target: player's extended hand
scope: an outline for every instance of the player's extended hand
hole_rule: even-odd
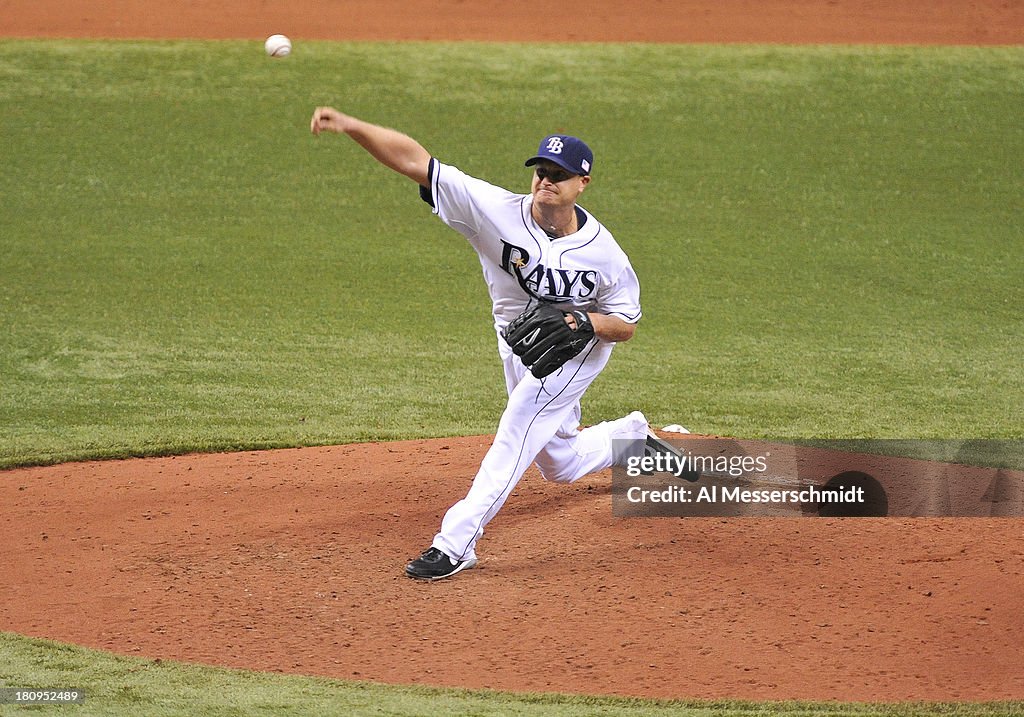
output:
[[[311,131],[314,135],[318,135],[323,131],[329,131],[337,133],[341,133],[345,132],[346,123],[352,118],[331,107],[317,107],[313,114],[310,127]]]

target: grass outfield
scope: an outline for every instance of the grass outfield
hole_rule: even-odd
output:
[[[743,437],[1019,437],[1024,375],[1020,354],[1024,208],[1024,48],[833,48],[300,43],[287,60],[270,60],[255,42],[48,42],[0,41],[0,127],[7,149],[0,184],[0,466],[84,458],[491,432],[504,400],[480,266],[466,242],[431,215],[408,180],[383,170],[344,137],[313,138],[307,131],[312,107],[324,102],[411,133],[442,159],[503,185],[527,188],[523,159],[552,127],[580,133],[596,148],[595,181],[583,198],[625,246],[642,278],[645,320],[589,393],[584,420],[593,423],[639,406],[656,421]]]
[[[672,717],[800,717],[814,715],[872,717],[915,717],[929,715],[988,717],[1020,715],[1024,702],[1006,702],[966,705],[931,703],[888,705],[786,702],[760,703],[737,701],[674,701],[461,690],[420,687],[396,687],[367,683],[246,672],[124,657],[38,640],[32,640],[0,632],[0,686],[58,686],[83,690],[86,695],[83,705],[51,707],[0,707],[0,714],[34,713],[107,717],[119,715],[233,717],[240,715],[284,717],[318,715],[421,717],[425,715],[472,715],[476,717]]]
[[[408,181],[381,169],[346,138],[309,136],[311,108],[326,103],[409,132],[442,159],[504,186],[527,188],[528,172],[520,163],[552,128],[584,135],[596,151],[595,179],[582,202],[609,226],[631,257],[643,283],[644,322],[588,393],[584,418],[589,424],[640,407],[656,422],[680,422],[696,430],[746,437],[1020,437],[1024,366],[1020,358],[1024,208],[1024,49],[300,43],[287,60],[268,60],[258,42],[0,42],[0,128],[5,148],[0,195],[0,467],[90,458],[492,432],[505,396],[479,263],[464,241],[430,214]],[[395,702],[395,714],[439,712],[438,699],[479,714],[625,714],[787,714],[783,706],[669,706],[385,689],[182,668],[173,679],[154,667],[4,637],[0,657],[4,682],[44,679],[34,666],[63,660],[85,678],[95,660],[97,693],[118,700],[104,714],[132,714],[138,701],[152,714],[228,714],[254,681],[269,685],[245,710],[326,698],[337,713],[369,713],[361,694]],[[842,707],[834,713],[918,713]],[[203,696],[189,685],[232,685]],[[943,714],[989,714],[972,705]]]

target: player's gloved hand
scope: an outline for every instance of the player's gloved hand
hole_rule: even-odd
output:
[[[521,313],[503,329],[502,336],[515,353],[537,378],[545,378],[580,353],[594,337],[594,329],[587,312],[577,309],[570,312],[564,312],[553,305],[541,302]],[[571,315],[576,327],[571,327],[566,319]]]

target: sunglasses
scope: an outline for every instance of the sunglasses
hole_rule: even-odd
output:
[[[547,179],[551,182],[556,184],[567,180],[578,175],[561,168],[555,167],[536,166],[535,170],[536,176],[541,180]]]

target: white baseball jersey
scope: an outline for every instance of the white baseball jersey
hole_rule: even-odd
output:
[[[432,159],[430,166],[430,194],[424,197],[443,221],[466,237],[478,254],[491,298],[496,325],[499,329],[524,310],[533,298],[618,317],[629,323],[636,323],[641,317],[639,281],[627,257],[608,230],[583,208],[577,207],[579,230],[573,234],[552,240],[532,217],[532,194],[517,194],[467,175],[456,168]]]

